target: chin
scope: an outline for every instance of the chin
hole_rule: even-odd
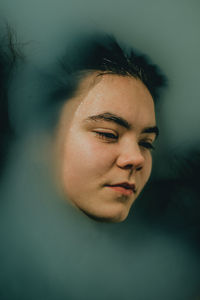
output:
[[[129,210],[127,212],[127,209],[117,209],[119,210],[113,209],[108,210],[104,212],[91,212],[93,213],[86,211],[82,210],[84,214],[85,214],[89,217],[95,220],[100,222],[113,223],[119,223],[124,221],[128,216]]]

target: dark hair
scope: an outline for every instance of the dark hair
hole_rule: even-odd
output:
[[[84,77],[93,72],[97,72],[98,75],[109,74],[115,74],[121,76],[131,76],[140,80],[143,82],[150,92],[155,102],[159,97],[161,88],[165,87],[167,80],[158,67],[150,62],[148,57],[130,48],[122,47],[113,36],[104,34],[99,34],[86,37],[80,37],[77,43],[74,43],[73,47],[68,47],[65,54],[57,66],[59,68],[53,71],[54,75],[47,87],[51,86],[50,98],[48,95],[48,103],[45,104],[45,112],[51,110],[51,116],[49,120],[54,126],[57,119],[57,112],[59,112],[60,106],[62,103],[68,99],[73,97],[77,91],[81,81]],[[54,116],[52,121],[52,112]]]
[[[82,77],[80,74],[85,72],[98,71],[103,74],[114,74],[122,76],[132,76],[141,80],[148,89],[155,101],[159,96],[160,88],[166,86],[166,78],[157,66],[151,63],[147,56],[143,55],[132,49],[126,49],[120,45],[114,37],[109,35],[100,35],[96,36],[93,36],[86,39],[80,39],[78,43],[71,50],[68,50],[61,62],[61,78],[58,88],[54,94],[60,97],[65,97],[65,99],[77,89],[77,85]]]
[[[6,28],[6,33],[0,39],[0,176],[5,163],[8,156],[8,152],[11,140],[14,138],[13,130],[12,130],[9,118],[8,105],[8,91],[12,73],[17,61],[21,54],[17,50],[15,43],[15,34],[8,25]]]

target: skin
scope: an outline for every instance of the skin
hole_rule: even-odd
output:
[[[151,145],[154,141],[156,137],[155,132],[148,132],[147,128],[156,126],[154,102],[150,93],[144,84],[139,80],[129,76],[122,76],[107,74],[102,75],[97,78],[95,73],[82,80],[76,97],[66,102],[62,109],[57,130],[56,149],[58,180],[62,192],[73,205],[91,217],[109,222],[120,222],[126,219],[133,203],[144,187],[150,176],[152,165]],[[136,192],[126,195],[108,186],[122,182],[128,182],[135,185]],[[91,116],[97,116],[104,113],[108,113],[124,119],[129,125],[129,129],[111,120],[107,120],[96,118],[91,118]]]

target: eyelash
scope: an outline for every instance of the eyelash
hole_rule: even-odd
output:
[[[142,141],[138,144],[141,146],[145,148],[145,149],[154,150],[155,150],[155,147],[149,142]]]
[[[107,132],[103,132],[95,131],[96,134],[101,138],[105,140],[113,142],[112,141],[114,140],[116,142],[118,139],[118,135],[112,134],[114,133]],[[144,141],[140,141],[142,142],[139,142],[139,146],[141,146],[146,149],[151,150],[155,150],[155,148],[152,144],[152,143]]]
[[[118,135],[112,134],[114,133],[107,132],[103,132],[95,131],[96,134],[101,138],[108,141],[110,140],[114,140],[117,141],[118,139]]]

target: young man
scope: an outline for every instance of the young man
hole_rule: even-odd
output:
[[[144,187],[150,176],[152,165],[152,158],[151,151],[154,147],[153,144],[158,135],[154,106],[155,101],[158,97],[158,90],[165,85],[165,79],[156,66],[149,63],[146,57],[137,54],[132,50],[126,53],[113,37],[108,36],[98,39],[93,39],[86,42],[85,46],[77,47],[82,50],[69,62],[69,54],[65,58],[63,79],[64,85],[57,90],[57,95],[65,101],[60,113],[56,134],[56,155],[59,185],[63,193],[73,205],[92,218],[109,222],[119,222],[125,220],[133,203]]]

